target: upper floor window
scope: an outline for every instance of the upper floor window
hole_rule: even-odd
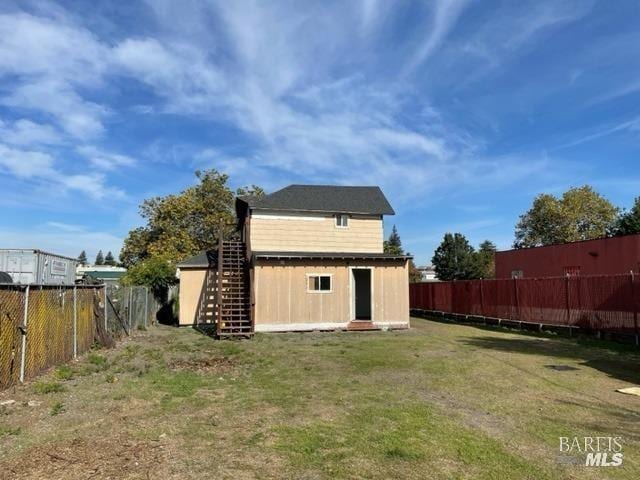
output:
[[[346,228],[348,227],[348,223],[349,219],[348,215],[341,214],[337,214],[335,218],[336,218],[336,225],[337,227]]]

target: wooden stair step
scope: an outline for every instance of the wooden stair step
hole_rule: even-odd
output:
[[[249,278],[248,263],[246,256],[247,251],[245,243],[240,241],[223,241],[219,253],[219,269],[210,269],[207,274],[205,289],[198,311],[200,320],[211,322],[218,325],[218,336],[223,337],[239,336],[248,337],[253,335],[253,325],[251,321],[251,297],[248,287]]]
[[[349,331],[368,330],[378,330],[379,328],[375,326],[373,322],[371,321],[351,321],[347,326],[347,330]]]

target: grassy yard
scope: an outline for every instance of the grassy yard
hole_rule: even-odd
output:
[[[30,384],[0,393],[0,399],[17,401],[0,408],[0,478],[289,478],[322,479],[326,478],[409,479],[440,478],[533,479],[556,478],[640,478],[640,398],[616,393],[615,389],[640,384],[640,356],[633,349],[598,342],[529,335],[414,319],[410,332],[272,334],[241,342],[215,341],[192,330],[158,327],[142,333],[111,351],[97,351]],[[598,468],[557,464],[559,436],[623,436],[623,467]],[[557,364],[574,368],[556,370]]]

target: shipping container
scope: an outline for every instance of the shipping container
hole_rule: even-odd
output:
[[[0,272],[5,272],[10,275],[14,283],[25,284],[66,285],[74,285],[76,272],[77,260],[72,258],[32,249],[0,249]]]
[[[507,251],[497,252],[495,256],[496,278],[540,278],[545,277],[589,275],[608,275],[627,274],[631,271],[638,273],[640,269],[640,233],[630,235],[529,248],[516,249]]]

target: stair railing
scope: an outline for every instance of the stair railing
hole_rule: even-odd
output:
[[[218,260],[217,265],[217,276],[216,283],[217,281],[216,303],[217,311],[216,334],[219,338],[222,330],[222,303],[223,261],[224,257],[223,253],[224,235],[224,223],[221,222],[219,228]]]

